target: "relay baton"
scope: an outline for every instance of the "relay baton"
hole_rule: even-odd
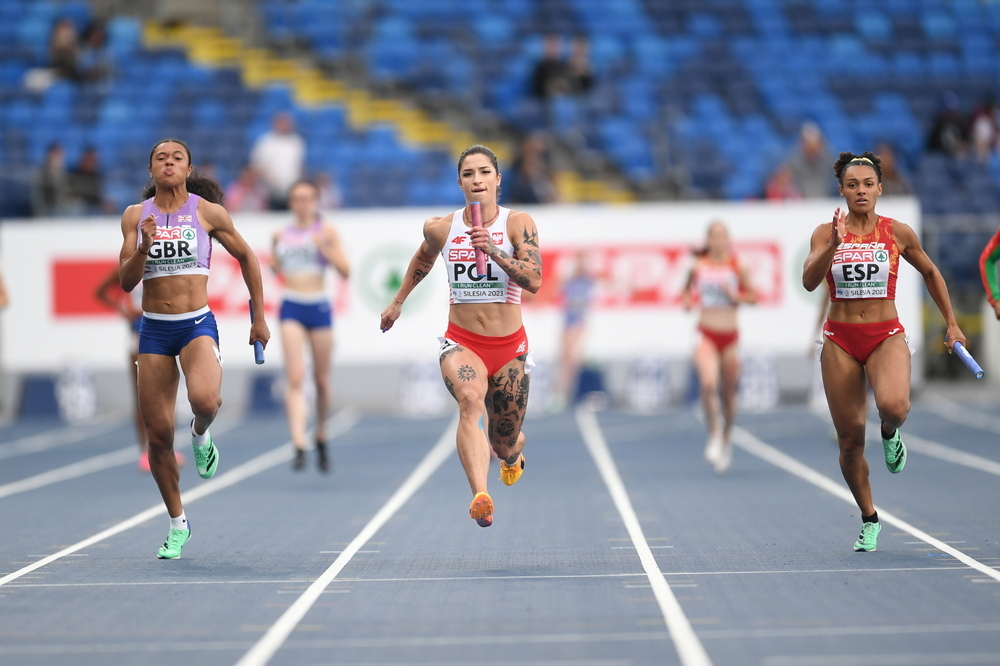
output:
[[[256,364],[262,364],[265,362],[264,355],[264,348],[263,343],[259,340],[255,340],[253,344],[255,360]],[[254,321],[254,309],[252,303],[252,299],[249,302],[249,306],[251,325]]]
[[[486,255],[484,251],[477,248],[475,252],[476,268],[477,273],[480,278],[487,274]],[[470,214],[473,227],[482,227],[481,207],[480,202],[470,202]]]
[[[953,349],[968,368],[975,376],[978,379],[982,379],[985,373],[980,366],[964,346],[961,342],[956,341],[953,345]]]

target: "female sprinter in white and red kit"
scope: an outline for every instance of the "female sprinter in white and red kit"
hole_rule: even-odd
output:
[[[704,454],[706,460],[721,474],[729,470],[732,458],[732,445],[729,438],[735,415],[735,401],[740,369],[738,346],[737,308],[740,303],[756,303],[756,293],[752,286],[747,268],[740,265],[732,251],[728,231],[722,222],[714,222],[709,226],[705,250],[700,255],[690,273],[682,298],[686,309],[693,307],[696,295],[700,309],[698,328],[699,338],[695,351],[694,358],[709,435]],[[717,403],[721,408],[723,423],[719,424]]]
[[[404,299],[432,268],[439,253],[444,258],[451,290],[448,328],[441,340],[440,363],[444,383],[458,403],[460,416],[457,435],[457,450],[473,494],[469,515],[483,528],[492,525],[494,504],[486,489],[490,462],[490,445],[500,460],[500,478],[507,486],[516,483],[524,468],[524,435],[521,431],[527,403],[531,362],[528,340],[522,325],[520,300],[522,288],[536,294],[542,282],[542,265],[536,224],[528,214],[498,206],[501,177],[495,155],[486,146],[474,145],[462,153],[458,163],[459,183],[468,205],[442,217],[430,217],[423,225],[424,240],[410,262],[405,279],[392,303],[382,312],[380,326],[386,332],[399,317]],[[483,250],[488,256],[486,275],[476,273],[475,249]],[[473,227],[469,204],[476,202],[481,206],[482,227]]]
[[[823,329],[824,339],[821,355],[821,366],[826,395],[839,442],[841,471],[860,509],[863,523],[854,551],[875,551],[880,528],[869,481],[869,467],[864,455],[867,396],[866,378],[872,389],[881,424],[881,434],[885,462],[891,474],[902,472],[907,456],[899,431],[910,410],[910,353],[894,302],[898,264],[901,256],[921,274],[931,296],[943,316],[947,326],[945,343],[950,348],[955,341],[965,342],[965,337],[956,322],[945,282],[940,273],[921,246],[918,236],[908,225],[875,213],[875,206],[882,189],[880,159],[870,151],[860,155],[841,153],[833,168],[848,209],[846,216],[838,207],[831,223],[818,226],[811,236],[811,250],[803,267],[803,284],[810,292],[826,280],[831,302]]]

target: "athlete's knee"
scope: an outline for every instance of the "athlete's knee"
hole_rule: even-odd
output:
[[[837,435],[837,439],[842,459],[846,457],[851,458],[858,455],[864,456],[865,444],[864,424],[858,424],[853,427],[843,428],[838,428]]]
[[[169,450],[173,448],[174,432],[172,425],[158,425],[146,424],[146,435],[149,449],[151,453],[162,450]]]
[[[189,396],[190,405],[194,414],[204,418],[214,418],[223,403],[220,394],[209,392],[193,394]]]
[[[877,401],[877,408],[881,419],[886,422],[891,423],[897,426],[903,423],[907,417],[910,410],[910,401],[906,396]]]
[[[474,416],[477,418],[484,412],[484,405],[482,396],[478,395],[473,391],[455,391],[454,395],[459,407],[460,415],[464,417],[469,416]]]

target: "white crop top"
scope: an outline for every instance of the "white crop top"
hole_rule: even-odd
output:
[[[468,233],[471,227],[465,225],[463,208],[454,213],[450,231],[442,252],[448,274],[450,289],[450,304],[467,303],[504,303],[521,304],[521,287],[511,282],[508,274],[487,256],[486,274],[480,277],[476,272],[475,250],[471,245]],[[498,218],[486,229],[491,233],[493,245],[514,257],[513,246],[508,237],[507,225],[510,209],[499,206]]]

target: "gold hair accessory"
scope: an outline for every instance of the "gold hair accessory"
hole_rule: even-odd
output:
[[[865,163],[870,164],[874,166],[872,160],[866,157],[857,157],[852,159],[849,164],[861,163]]]

